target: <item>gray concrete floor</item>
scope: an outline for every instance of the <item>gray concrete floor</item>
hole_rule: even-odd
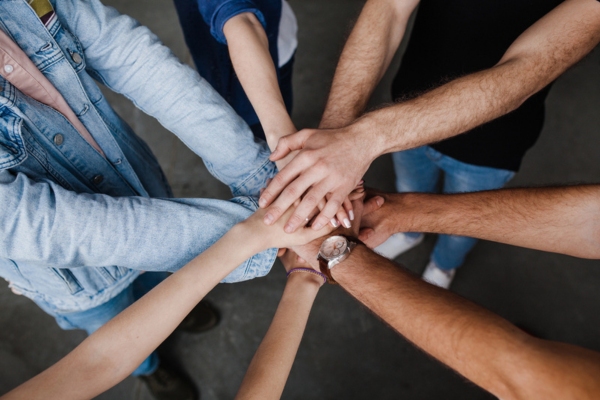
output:
[[[492,397],[426,355],[393,332],[337,287],[324,287],[318,296],[295,364],[283,395],[283,399],[487,399]],[[600,263],[480,241],[458,273],[452,290],[497,313],[541,337],[572,343],[600,351]],[[285,278],[279,263],[267,277],[234,285],[220,285],[207,296],[222,311],[223,321],[217,329],[201,335],[176,334],[167,341],[164,351],[178,360],[200,388],[203,399],[212,400],[233,398],[249,362],[267,328],[281,295]],[[526,157],[522,170],[510,185],[516,186],[597,182],[600,175],[599,140],[600,114],[600,52],[597,48],[592,54],[558,80],[549,96],[546,123],[542,137]],[[295,98],[294,119],[298,127],[315,127],[318,123],[327,91],[344,38],[363,4],[363,0],[291,0],[300,24],[300,39],[294,76]],[[5,287],[0,287],[0,394],[52,364],[76,346],[86,336],[80,331],[63,331],[28,299],[14,295]],[[144,115],[124,98],[105,91],[115,108],[152,147],[178,196],[228,198],[228,189],[209,175],[200,160],[153,119]],[[190,61],[171,1],[160,0],[131,1],[105,0],[109,4],[147,24],[183,61]],[[366,177],[369,185],[392,191],[394,177],[389,156],[383,156],[373,164]],[[98,399],[149,399],[147,391],[135,378],[128,378]],[[432,235],[421,245],[398,259],[416,273],[424,268],[435,239]],[[373,104],[389,102],[389,73],[373,97]]]

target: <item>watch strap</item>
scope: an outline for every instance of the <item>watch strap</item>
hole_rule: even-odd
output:
[[[328,261],[326,260],[319,254],[317,258],[318,258],[320,271],[324,274],[327,278],[328,283],[336,285],[339,284],[333,278],[331,274],[331,271],[328,264]]]

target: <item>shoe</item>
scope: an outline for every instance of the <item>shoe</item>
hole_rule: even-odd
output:
[[[153,374],[138,377],[144,382],[151,393],[156,400],[199,400],[198,392],[195,386],[187,377],[176,371],[161,363],[158,368]]]
[[[189,333],[197,333],[204,332],[213,328],[217,325],[220,319],[218,311],[207,301],[203,300],[186,316],[176,329],[179,331],[183,331]]]
[[[434,262],[435,261],[430,261],[423,272],[422,279],[427,282],[431,284],[445,289],[449,288],[452,282],[455,275],[456,269],[452,269],[447,271],[439,268]]]
[[[403,233],[396,233],[391,236],[383,243],[375,248],[374,251],[383,256],[387,258],[392,260],[401,254],[415,247],[420,244],[423,240],[425,235],[421,233],[418,237],[414,238]]]

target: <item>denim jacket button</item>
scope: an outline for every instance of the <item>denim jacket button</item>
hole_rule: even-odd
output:
[[[93,184],[97,185],[103,182],[103,176],[101,175],[95,175],[92,180]]]
[[[64,141],[64,137],[63,135],[59,133],[54,136],[53,141],[56,144],[54,145],[60,146]]]
[[[72,61],[78,64],[82,62],[82,58],[79,53],[75,52],[74,51],[71,55]]]
[[[14,68],[12,65],[8,64],[4,65],[4,68],[3,68],[6,73],[9,73],[13,72]]]

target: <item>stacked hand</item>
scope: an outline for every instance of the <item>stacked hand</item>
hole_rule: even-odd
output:
[[[295,201],[303,198],[293,214],[286,219],[285,232],[289,233],[293,232],[305,223],[311,212],[323,199],[327,202],[312,224],[313,229],[318,230],[325,226],[335,217],[347,227],[350,221],[356,217],[356,213],[347,197],[358,185],[373,159],[373,143],[365,142],[361,136],[354,134],[347,128],[333,130],[320,130],[306,129],[280,139],[276,149],[271,156],[271,160],[276,161],[286,157],[290,152],[298,150],[298,154],[276,175],[261,196],[259,204],[261,208],[268,208],[263,221],[268,225],[276,222]]]

